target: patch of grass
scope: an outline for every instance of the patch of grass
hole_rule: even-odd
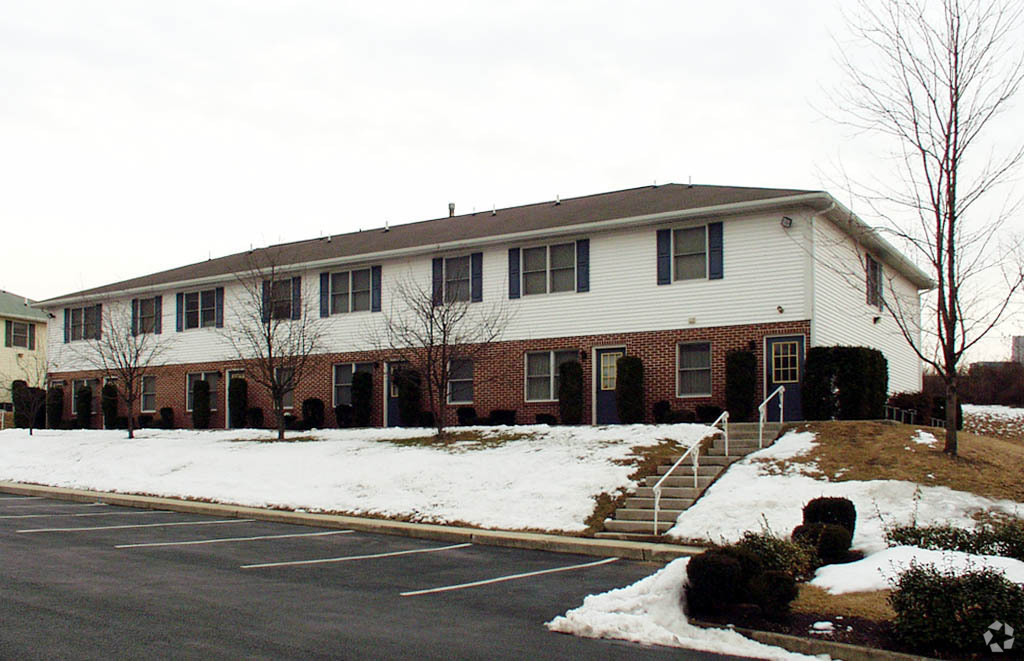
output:
[[[822,589],[808,584],[800,584],[798,597],[791,605],[791,611],[846,617],[859,617],[876,621],[892,621],[895,617],[895,613],[887,601],[891,591],[887,590],[833,595]]]
[[[663,439],[656,444],[648,446],[635,446],[631,448],[631,454],[629,458],[617,461],[622,465],[635,465],[636,469],[629,475],[630,479],[639,482],[648,476],[656,474],[659,465],[673,463],[687,448],[673,440]]]
[[[612,516],[616,509],[624,504],[629,493],[622,491],[615,495],[607,493],[602,493],[595,497],[595,509],[585,521],[587,528],[582,534],[589,537],[604,529],[604,520]]]
[[[816,432],[817,444],[808,454],[785,460],[789,464],[802,464],[804,472],[836,482],[891,479],[909,481],[928,486],[943,486],[992,498],[1024,501],[1024,472],[1011,468],[1024,464],[1024,446],[1010,441],[963,432],[959,432],[959,456],[951,457],[942,452],[942,429],[925,428],[939,439],[933,447],[911,441],[921,426],[865,421],[834,421],[808,424],[800,428]]]
[[[498,433],[482,432],[478,430],[462,430],[458,431],[447,431],[440,436],[436,435],[408,438],[380,439],[381,442],[385,442],[400,446],[415,446],[441,448],[458,452],[484,449],[496,447],[507,442],[529,439],[535,437],[530,433],[502,432]]]
[[[324,440],[310,436],[299,436],[289,437],[287,436],[282,440],[276,438],[262,438],[244,439],[246,438],[233,439],[229,442],[266,443],[285,443],[308,442],[321,442]]]

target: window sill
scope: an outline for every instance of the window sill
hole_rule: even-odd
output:
[[[556,399],[523,399],[524,403],[529,404],[552,403],[556,403],[560,400]]]
[[[677,394],[676,397],[678,399],[706,399],[712,397],[712,393],[707,393],[705,394]]]

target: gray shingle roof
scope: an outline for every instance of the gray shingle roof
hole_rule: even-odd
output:
[[[44,322],[48,320],[47,314],[43,311],[29,306],[35,303],[35,302],[18,295],[0,289],[0,318],[13,318],[25,320],[32,320]]]
[[[389,251],[431,246],[455,241],[481,239],[516,233],[558,228],[600,221],[676,211],[684,211],[730,204],[768,200],[816,192],[803,190],[664,184],[552,201],[474,213],[391,226],[386,232],[381,228],[277,245],[257,250],[276,250],[275,263],[283,266],[326,260],[352,258]],[[155,287],[172,283],[222,276],[245,271],[251,262],[249,252],[242,252],[65,295],[44,302],[75,297],[85,297],[131,289]]]

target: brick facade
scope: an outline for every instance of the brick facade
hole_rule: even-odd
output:
[[[645,410],[650,421],[653,403],[668,400],[674,409],[693,408],[703,404],[725,405],[725,357],[727,352],[738,349],[753,349],[758,361],[758,402],[763,397],[764,337],[783,335],[803,335],[808,346],[810,321],[785,322],[601,335],[590,335],[497,343],[475,364],[473,408],[483,417],[496,408],[517,410],[517,423],[533,423],[539,413],[558,416],[558,402],[525,402],[525,354],[531,351],[575,349],[581,354],[584,378],[584,421],[593,420],[594,347],[623,346],[627,355],[640,357],[645,367]],[[192,427],[191,414],[186,411],[186,380],[189,373],[218,371],[222,378],[212,402],[211,428],[225,428],[226,393],[225,382],[227,370],[244,367],[238,360],[170,365],[151,369],[148,373],[156,376],[156,407],[173,407],[177,427]],[[382,352],[349,352],[323,355],[319,367],[295,390],[293,414],[301,417],[301,402],[314,396],[325,401],[325,425],[335,426],[333,407],[333,365],[339,363],[374,362],[372,425],[383,425],[385,362],[390,356]],[[712,397],[676,397],[676,346],[684,342],[711,342]],[[51,380],[65,381],[65,419],[74,417],[70,385],[73,379],[103,378],[97,371],[51,373]],[[249,406],[263,408],[266,426],[273,426],[272,404],[266,392],[250,379],[248,391]],[[446,422],[455,423],[457,405],[447,405]],[[102,426],[102,415],[94,415],[94,427]]]

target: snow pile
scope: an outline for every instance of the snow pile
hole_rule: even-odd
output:
[[[1020,440],[1024,439],[1024,409],[1014,408],[998,405],[975,405],[963,404],[964,430],[970,432],[978,434]]]
[[[809,465],[794,464],[782,475],[771,461],[803,455],[814,447],[814,434],[810,432],[789,432],[772,446],[752,454],[731,466],[692,507],[681,514],[676,524],[667,534],[678,539],[734,542],[746,531],[760,531],[765,523],[778,535],[785,537],[802,521],[802,506],[810,500],[822,496],[845,497],[853,501],[857,509],[857,522],[852,548],[873,554],[887,548],[884,538],[884,527],[896,524],[905,524],[915,519],[921,525],[949,524],[966,528],[974,528],[973,512],[988,510],[1014,515],[1024,512],[1024,505],[1007,500],[995,500],[943,487],[921,487],[911,482],[891,480],[828,482],[803,473]]]
[[[525,435],[524,439],[499,442],[463,442],[446,446],[399,445],[380,441],[431,436],[428,429],[367,429],[290,432],[288,437],[314,440],[301,442],[267,443],[275,433],[257,430],[194,431],[190,430],[141,430],[133,441],[122,431],[37,431],[30,437],[25,430],[0,431],[0,479],[82,489],[205,499],[233,504],[394,516],[432,522],[465,522],[489,528],[582,531],[598,494],[636,487],[628,477],[635,467],[620,463],[631,456],[631,448],[669,438],[689,447],[712,431],[703,425],[652,425],[602,427],[538,426],[473,428],[484,436]]]
[[[835,565],[827,565],[818,569],[811,583],[833,594],[882,590],[891,588],[896,577],[913,564],[922,565],[934,565],[941,569],[950,568],[960,573],[973,569],[991,568],[1001,571],[1007,579],[1016,583],[1024,584],[1024,562],[1012,558],[984,555],[974,555],[958,551],[928,550],[907,546],[898,546],[874,553],[857,562]]]
[[[911,440],[916,444],[932,447],[937,447],[938,441],[932,433],[918,429],[915,433]]]
[[[545,624],[550,630],[593,638],[610,638],[717,653],[765,659],[802,659],[815,658],[792,653],[753,641],[733,631],[722,629],[707,629],[691,625],[684,616],[682,603],[688,558],[682,558],[672,562],[656,573],[630,586],[586,597],[582,605]]]

